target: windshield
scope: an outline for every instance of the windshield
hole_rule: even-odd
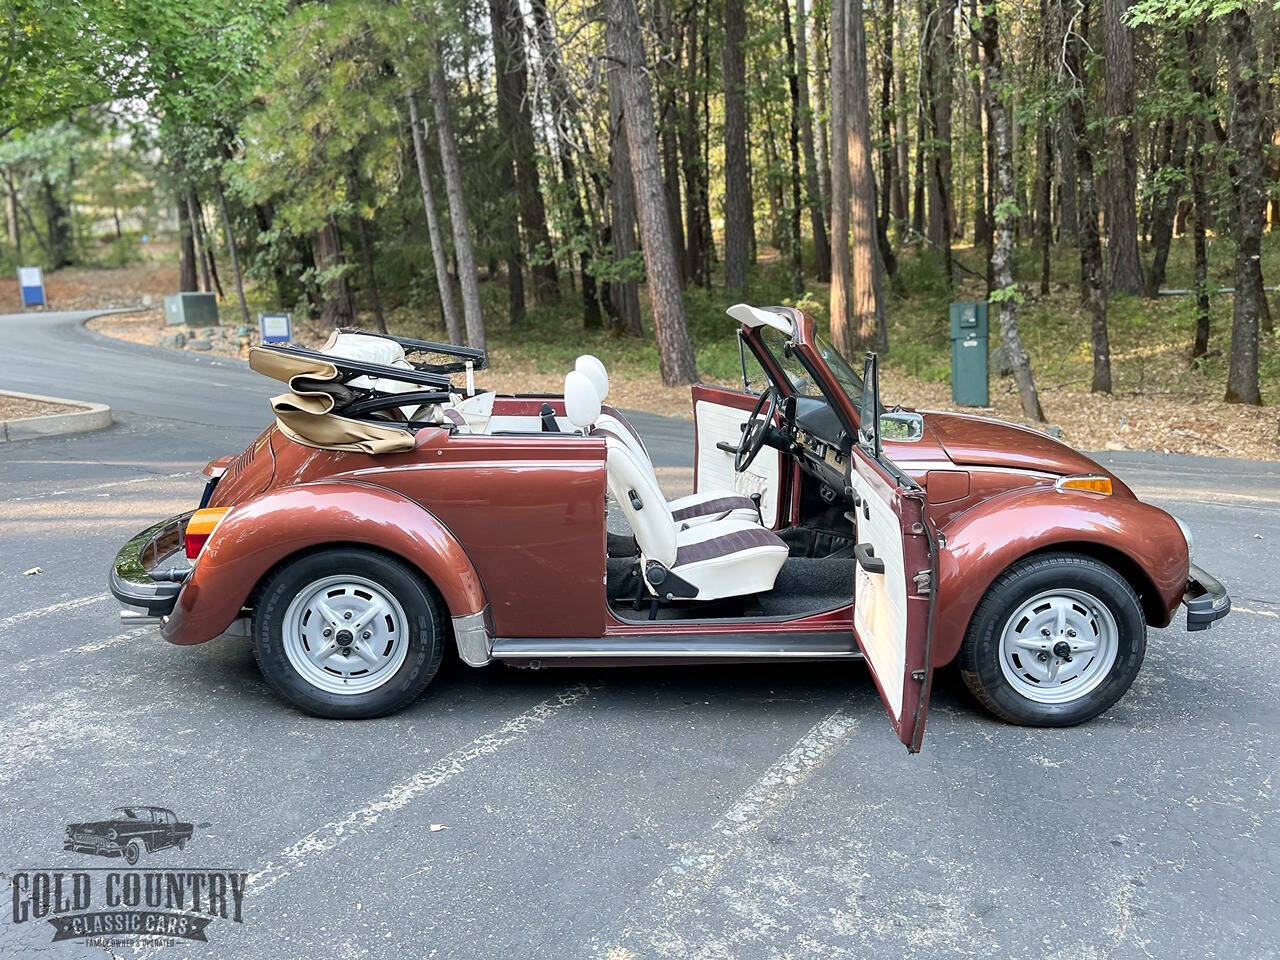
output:
[[[795,393],[799,396],[823,399],[823,394],[794,351],[788,351],[786,347],[790,339],[787,334],[771,327],[761,329],[761,338],[773,358],[782,369]],[[816,352],[830,370],[857,410],[861,410],[864,382],[839,352],[821,336],[816,336],[813,345]]]
[[[144,818],[141,811],[137,808],[118,808],[114,813],[118,814],[120,819],[139,820]]]

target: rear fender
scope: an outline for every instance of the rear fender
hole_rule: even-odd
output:
[[[1013,564],[1027,556],[1055,548],[1091,554],[1117,567],[1139,594],[1150,623],[1165,627],[1181,600],[1187,582],[1189,557],[1185,540],[1172,517],[1160,509],[1132,498],[1072,491],[1060,492],[1048,484],[1014,489],[980,502],[954,519],[941,530],[946,545],[939,553],[938,587],[933,652],[934,665],[947,664],[957,654],[974,611],[993,581]]]
[[[187,645],[205,642],[226,631],[238,616],[255,586],[280,561],[298,552],[331,544],[364,545],[390,553],[417,568],[440,592],[452,618],[483,613],[486,602],[480,578],[461,544],[441,521],[418,504],[386,488],[348,481],[327,481],[275,489],[234,507],[210,536],[162,632],[170,643]]]

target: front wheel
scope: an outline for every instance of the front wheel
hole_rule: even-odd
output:
[[[443,614],[433,590],[417,574],[399,561],[371,551],[341,548],[306,555],[283,566],[264,584],[253,618],[255,652],[265,678],[282,697],[309,713],[324,717],[350,719],[384,716],[404,708],[423,692],[439,668],[443,653]]]
[[[966,686],[992,714],[1010,723],[1038,726],[1070,726],[1091,720],[1115,704],[1135,680],[1145,654],[1146,626],[1142,608],[1132,588],[1114,569],[1090,557],[1065,553],[1035,556],[1013,565],[996,579],[976,609],[957,659]]]
[[[133,839],[127,844],[124,855],[126,862],[131,866],[135,865],[140,861],[143,851],[143,845],[139,840]]]

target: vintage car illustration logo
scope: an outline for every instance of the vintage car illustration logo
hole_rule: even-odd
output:
[[[145,858],[169,860],[212,824],[185,822],[170,807],[136,804],[115,808],[106,818],[66,824],[61,849],[87,858],[112,858],[117,864],[20,869],[10,874],[12,921],[15,925],[44,920],[53,927],[53,942],[80,940],[99,946],[164,946],[183,941],[207,941],[206,929],[218,919],[244,923],[244,896],[249,872],[237,869],[199,867],[183,863],[164,866],[139,866]]]
[[[172,810],[161,807],[136,805],[116,808],[110,818],[99,821],[68,824],[65,829],[64,850],[123,858],[131,867],[139,862],[144,854],[171,847],[181,850],[192,840],[195,828],[192,823],[180,822]],[[205,823],[198,826],[206,829],[210,824]]]

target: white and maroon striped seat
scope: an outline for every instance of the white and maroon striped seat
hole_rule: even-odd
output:
[[[658,597],[670,593],[683,599],[712,600],[770,591],[789,551],[785,541],[755,522],[724,515],[693,525],[677,522],[650,469],[622,438],[611,432],[602,432],[607,448],[607,487],[629,523],[641,553],[641,568],[647,588]],[[576,370],[565,378],[566,413],[573,424],[588,430],[599,414],[599,397],[589,379]],[[694,589],[691,597],[683,587],[674,591],[669,573]]]
[[[705,490],[672,500],[667,503],[675,521],[682,525],[695,526],[710,520],[732,518],[756,523],[760,523],[760,515],[753,501],[748,497],[731,490]],[[627,421],[608,413],[601,413],[592,424],[592,433],[603,436],[613,436],[629,448],[641,467],[648,472],[654,486],[658,486],[657,476],[647,449],[638,434]],[[602,404],[608,394],[609,382],[606,369],[599,359],[589,354],[576,358],[575,371],[584,374],[591,382]]]

